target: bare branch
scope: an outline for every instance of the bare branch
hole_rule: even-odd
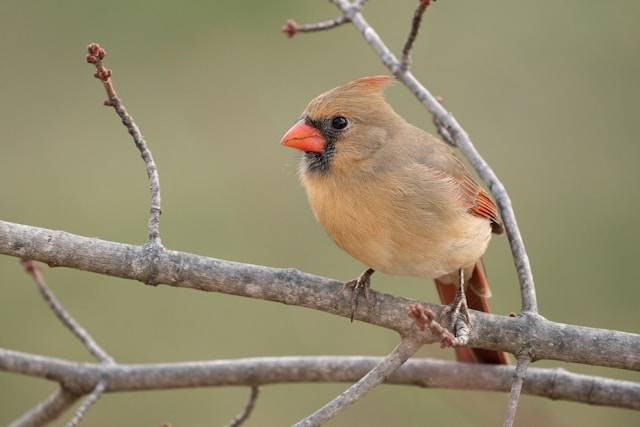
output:
[[[45,400],[24,414],[19,418],[10,424],[9,427],[35,427],[44,425],[55,420],[74,404],[79,397],[79,395],[60,387]]]
[[[431,0],[419,0],[419,4],[415,11],[410,32],[403,48],[400,66],[401,71],[405,71],[409,68],[411,60],[410,53],[421,25],[423,15],[426,9],[430,4]]]
[[[436,116],[432,114],[432,122],[438,133],[441,138],[450,145],[455,146],[455,142],[448,131],[446,127],[440,122]],[[435,98],[440,104],[443,104],[444,98],[438,94]]]
[[[252,386],[249,398],[242,412],[235,417],[228,425],[227,427],[238,427],[242,425],[250,416],[255,406],[255,404],[259,395],[259,388],[256,386]]]
[[[503,425],[503,427],[512,427],[514,420],[516,411],[523,386],[528,366],[531,360],[528,355],[520,355],[517,360],[517,365],[514,372],[510,395]]]
[[[415,77],[409,70],[402,70],[401,64],[381,39],[375,30],[367,22],[357,8],[352,7],[351,3],[346,0],[330,0],[347,16],[380,58],[385,66],[395,75],[438,120],[447,130],[459,149],[469,161],[480,177],[487,185],[497,202],[506,230],[518,275],[522,297],[522,312],[538,313],[534,282],[529,261],[510,200],[505,188],[492,169],[476,150],[468,135],[457,121]]]
[[[63,307],[47,285],[41,270],[32,260],[24,259],[21,262],[26,272],[30,274],[34,280],[43,298],[51,309],[62,323],[78,338],[91,354],[104,363],[114,363],[114,360],[104,351],[84,328],[76,321],[71,316]]]
[[[106,381],[102,380],[97,384],[95,388],[83,401],[76,411],[72,419],[67,423],[66,427],[74,427],[78,426],[80,422],[90,407],[92,405],[101,397],[103,393],[106,389],[107,385]]]
[[[46,379],[64,384],[69,393],[84,394],[91,392],[102,379],[108,382],[107,392],[155,390],[196,387],[231,386],[255,386],[290,383],[354,383],[381,362],[381,357],[349,356],[267,357],[226,360],[149,364],[124,364],[110,365],[74,362],[0,348],[0,370]],[[556,399],[640,410],[640,383],[572,373],[562,369],[529,368],[522,393]],[[422,388],[440,388],[508,392],[514,372],[514,366],[469,364],[435,359],[410,359],[385,380],[387,384],[410,385]]]
[[[38,260],[53,266],[63,266],[118,277],[210,292],[217,292],[279,302],[314,309],[348,318],[352,308],[342,292],[342,282],[290,269],[282,269],[239,263],[163,249],[149,266],[145,247],[79,236],[64,232],[0,221],[0,254]],[[635,370],[640,370],[640,335],[631,333],[571,325],[553,322],[538,315],[528,314],[512,317],[481,313],[471,310],[470,314],[473,326],[468,345],[472,347],[504,351],[517,354],[525,347],[530,347],[534,360],[550,359]],[[396,331],[402,335],[407,335],[415,329],[415,322],[406,315],[408,307],[417,301],[370,290],[370,304],[359,305],[355,319]],[[427,331],[422,335],[425,343],[436,342],[440,339]],[[442,305],[420,303],[439,315]]]
[[[422,345],[421,341],[412,336],[405,336],[388,356],[383,359],[371,370],[367,374],[337,397],[309,416],[295,424],[295,427],[308,427],[320,425],[334,417],[347,407],[354,403],[380,384],[413,355]]]
[[[314,23],[300,25],[295,20],[289,19],[280,30],[290,38],[294,37],[296,33],[300,32],[301,33],[322,31],[331,29],[349,22],[351,21],[344,16],[340,16],[333,19]]]
[[[97,43],[92,43],[88,45],[88,55],[85,57],[87,62],[95,65],[97,72],[93,75],[102,82],[107,94],[108,99],[105,101],[105,105],[113,107],[131,136],[145,163],[150,184],[151,198],[151,202],[150,215],[148,223],[148,243],[152,246],[161,245],[159,229],[159,219],[161,212],[161,197],[158,171],[156,164],[150,151],[139,128],[126,110],[123,103],[118,97],[111,80],[112,71],[104,66],[103,60],[106,55],[106,51]]]

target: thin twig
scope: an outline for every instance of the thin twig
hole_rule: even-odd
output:
[[[60,386],[56,391],[52,393],[49,397],[39,404],[32,408],[10,424],[9,427],[33,427],[45,425],[55,420],[78,400],[79,395],[71,392]]]
[[[23,259],[21,262],[26,272],[32,276],[43,298],[59,320],[77,337],[92,355],[102,362],[112,364],[115,360],[104,351],[91,336],[62,306],[59,301],[47,285],[41,270],[36,263],[28,259]]]
[[[514,372],[513,383],[512,381],[510,396],[504,420],[503,427],[512,427],[515,417],[515,415],[527,370],[529,364],[532,359],[527,355],[520,355],[517,360],[517,364]]]
[[[475,148],[468,135],[457,121],[415,77],[409,70],[402,70],[401,64],[375,31],[364,18],[358,9],[353,7],[348,0],[330,0],[347,16],[380,58],[385,66],[395,75],[438,120],[447,130],[458,148],[470,162],[482,180],[486,183],[497,202],[509,241],[520,284],[522,301],[522,312],[538,313],[537,301],[534,282],[530,264],[511,204],[510,199],[505,188],[492,169]]]
[[[72,419],[67,423],[66,427],[76,427],[80,422],[85,415],[88,410],[101,396],[106,389],[107,385],[106,381],[103,380],[98,383],[95,388],[83,401],[76,411]]]
[[[150,217],[148,223],[148,243],[157,246],[161,246],[159,227],[159,219],[161,212],[161,199],[159,177],[156,164],[150,151],[139,128],[126,110],[122,102],[118,97],[111,79],[112,71],[104,66],[103,60],[106,55],[106,51],[97,43],[92,43],[88,45],[88,55],[85,57],[87,62],[95,65],[97,71],[93,76],[101,81],[106,91],[108,99],[103,104],[113,107],[131,136],[145,163],[147,173],[150,185],[151,199]]]
[[[258,386],[253,385],[251,388],[250,394],[247,402],[241,413],[236,416],[228,425],[227,427],[238,427],[242,425],[250,416],[255,406],[255,404],[259,395],[259,390]]]
[[[348,406],[354,403],[361,398],[375,387],[383,382],[398,368],[414,354],[422,345],[421,341],[412,336],[407,336],[402,338],[401,342],[396,346],[392,352],[362,378],[330,402],[309,416],[295,424],[295,427],[303,427],[318,426],[334,417]]]
[[[294,37],[298,32],[302,33],[322,31],[331,29],[349,22],[351,21],[344,16],[340,16],[333,19],[319,22],[300,25],[295,20],[289,19],[280,30],[290,38]]]
[[[400,67],[402,71],[406,71],[409,68],[411,60],[410,53],[421,25],[423,15],[426,9],[430,4],[431,0],[419,0],[419,3],[414,14],[412,21],[411,29],[402,51],[402,55],[400,63]]]
[[[454,141],[446,127],[438,120],[437,116],[432,114],[432,122],[438,133],[441,138],[450,145],[455,146],[455,141]],[[435,98],[440,104],[443,104],[444,99],[441,95],[436,95]]]

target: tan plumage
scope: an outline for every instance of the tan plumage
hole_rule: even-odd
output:
[[[302,115],[305,126],[314,128],[327,143],[322,152],[308,152],[302,160],[300,175],[314,215],[337,245],[367,266],[388,274],[437,278],[440,286],[456,283],[457,271],[462,267],[466,277],[471,277],[490,240],[492,230],[502,232],[494,203],[470,175],[448,145],[426,132],[408,123],[394,111],[384,99],[382,91],[392,80],[387,76],[374,76],[356,80],[322,94],[310,102]],[[337,130],[328,125],[334,117],[345,117],[349,124],[343,129]],[[481,297],[489,295],[485,279],[471,285]]]

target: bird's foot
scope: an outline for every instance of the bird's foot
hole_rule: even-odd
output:
[[[427,308],[420,304],[413,304],[409,306],[409,315],[414,318],[416,324],[421,330],[425,330],[427,326],[434,335],[439,336],[442,349],[443,348],[461,346],[466,345],[469,339],[470,327],[470,322],[468,325],[468,329],[461,329],[455,330],[456,334],[455,335],[439,323],[435,314],[431,309]],[[442,319],[442,314],[439,318]]]
[[[452,303],[444,307],[440,315],[440,323],[445,326],[462,345],[468,341],[472,326],[471,318],[469,313],[465,294],[463,292],[459,292]]]
[[[353,323],[355,312],[357,311],[358,303],[358,299],[360,292],[364,293],[365,298],[368,302],[369,296],[369,292],[371,279],[371,275],[376,271],[370,268],[365,271],[356,279],[344,283],[343,290],[348,288],[351,289],[351,310],[350,319]]]

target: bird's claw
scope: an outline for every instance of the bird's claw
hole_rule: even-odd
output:
[[[368,302],[370,293],[369,293],[371,278],[371,276],[375,270],[369,269],[363,273],[356,279],[346,282],[343,286],[343,290],[347,289],[351,289],[351,308],[350,319],[352,323],[358,307],[358,298],[361,291],[364,295]]]
[[[453,302],[449,305],[445,306],[441,312],[439,319],[440,323],[450,331],[455,338],[456,345],[464,345],[468,341],[472,326],[472,323],[467,304],[465,293],[458,293]]]

